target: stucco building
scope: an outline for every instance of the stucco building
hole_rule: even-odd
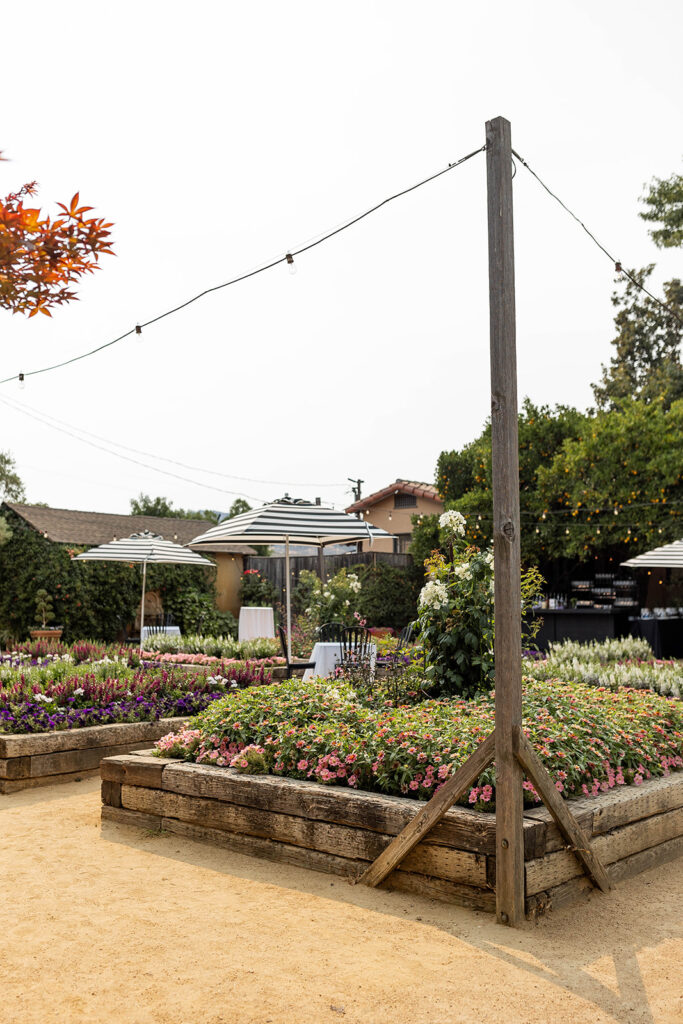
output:
[[[392,552],[403,553],[407,551],[411,539],[413,528],[412,516],[442,514],[444,506],[435,486],[427,483],[398,479],[394,483],[357,501],[345,509],[348,514],[359,514],[362,519],[393,534],[394,540],[376,541],[371,548],[368,540],[362,543],[362,551]]]

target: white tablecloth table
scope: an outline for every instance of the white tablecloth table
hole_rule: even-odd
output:
[[[177,626],[167,626],[160,629],[158,628],[143,627],[141,631],[141,642],[144,643],[148,639],[149,635],[156,635],[160,634],[179,636],[181,635],[181,629]]]
[[[240,610],[239,616],[238,637],[239,641],[261,638],[275,638],[274,623],[274,616],[272,607],[259,607],[243,606]]]
[[[303,677],[304,681],[315,676],[325,678],[333,675],[341,659],[341,644],[337,642],[317,642],[314,647],[309,660],[315,662],[315,668],[306,670]],[[376,645],[370,643],[369,648],[373,670],[376,658]]]

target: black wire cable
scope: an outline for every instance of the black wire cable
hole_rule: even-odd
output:
[[[451,163],[445,168],[412,185],[386,198],[359,215],[349,220],[315,240],[276,259],[221,284],[206,289],[184,302],[140,324],[121,335],[89,351],[52,365],[23,373],[23,378],[51,371],[60,368],[89,357],[115,344],[136,333],[187,307],[205,296],[241,282],[264,272],[284,262],[291,262],[292,257],[308,251],[339,234],[388,204],[433,181],[464,163],[486,149],[484,145]],[[0,385],[19,379],[20,375],[16,374],[0,381]]]
[[[262,503],[262,499],[243,492],[237,492],[188,478],[177,473],[154,466],[140,460],[113,450],[103,445],[99,444],[63,427],[59,427],[36,415],[18,407],[14,407],[17,412],[43,425],[73,438],[80,442],[105,453],[165,476],[171,477],[201,488],[207,491],[218,492],[234,497],[245,497],[257,503]],[[8,404],[4,398],[0,400]]]
[[[646,294],[664,310],[669,313],[683,328],[683,321],[672,307],[665,303],[638,281],[628,270],[624,269],[623,264],[608,251],[575,213],[553,192],[530,166],[526,160],[513,149],[513,154],[539,183],[542,187],[582,228],[585,232],[614,265],[616,273],[621,273],[639,289]]]
[[[244,477],[186,463],[158,454],[132,447],[102,436],[51,415],[6,395],[0,395],[0,401],[15,411],[42,416],[46,426],[54,425],[54,429],[59,429],[59,426],[71,429],[79,434],[100,441],[113,448],[119,448],[127,452],[168,463],[193,472],[203,473],[229,480],[273,486],[335,488],[340,489],[344,487],[344,483],[332,483],[283,481],[267,480]]]

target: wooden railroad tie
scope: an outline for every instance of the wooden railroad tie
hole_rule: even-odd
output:
[[[389,875],[442,819],[446,813],[492,762],[495,754],[495,730],[489,736],[385,849],[357,880],[361,883],[373,887],[380,885]],[[534,785],[564,838],[583,866],[593,884],[603,892],[610,890],[611,886],[605,867],[591,848],[590,839],[576,820],[556,788],[551,777],[541,763],[523,731],[518,728],[513,733],[514,752],[522,768]]]

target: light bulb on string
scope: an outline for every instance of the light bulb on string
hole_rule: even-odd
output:
[[[138,343],[142,343],[142,328],[140,324],[136,324],[135,329],[136,339]]]
[[[286,253],[286,259],[288,266],[289,273],[293,276],[297,273],[297,268],[295,263],[294,258],[291,253]]]
[[[20,389],[23,390],[25,389],[25,376],[23,372],[18,373],[18,384]]]

